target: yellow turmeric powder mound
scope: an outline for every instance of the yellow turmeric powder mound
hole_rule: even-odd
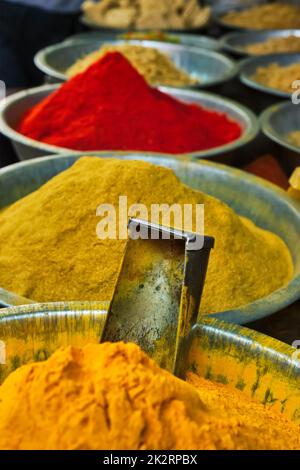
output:
[[[299,427],[278,414],[273,414],[262,406],[249,402],[238,392],[192,377],[192,381],[199,390],[162,370],[135,345],[120,343],[106,343],[101,345],[89,345],[81,349],[69,348],[59,350],[46,362],[27,365],[13,372],[0,388],[0,449],[93,450],[141,450],[158,449],[169,450],[192,449],[300,449]]]
[[[99,240],[96,235],[96,228],[100,218],[96,216],[96,209],[101,204],[112,204],[117,208],[120,195],[128,195],[128,207],[135,203],[144,203],[149,209],[151,204],[205,204],[205,234],[215,237],[216,243],[211,257],[202,305],[203,312],[207,314],[241,306],[267,295],[285,285],[292,278],[293,270],[291,257],[283,241],[275,235],[257,228],[253,223],[240,217],[222,202],[182,184],[171,170],[141,161],[130,161],[84,157],[66,171],[55,177],[35,192],[25,197],[0,213],[0,286],[36,301],[111,300],[118,270],[123,256],[126,240]],[[137,244],[136,256],[142,256]],[[132,266],[134,271],[134,255]]]

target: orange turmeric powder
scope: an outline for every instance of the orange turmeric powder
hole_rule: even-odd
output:
[[[138,450],[161,449],[165,450],[196,449],[300,449],[299,427],[282,416],[270,411],[262,405],[251,402],[239,392],[228,387],[211,383],[192,374],[188,378],[190,384],[180,380],[160,368],[134,344],[106,343],[101,345],[89,345],[81,349],[70,347],[59,350],[45,362],[26,365],[12,373],[0,388],[0,449],[14,449],[117,450]]]

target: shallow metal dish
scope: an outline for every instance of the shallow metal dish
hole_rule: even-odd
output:
[[[38,52],[34,59],[36,67],[48,76],[59,81],[63,81],[67,79],[66,70],[78,60],[82,58],[91,52],[98,50],[104,44],[118,45],[125,44],[137,45],[154,48],[170,57],[173,63],[191,76],[200,82],[195,85],[191,85],[182,88],[204,88],[214,86],[229,80],[237,74],[237,64],[227,57],[217,52],[183,45],[156,41],[136,40],[111,40],[103,39],[93,39],[89,41],[73,42],[67,42],[48,47]]]
[[[249,52],[245,48],[248,46],[253,45],[259,43],[263,43],[271,38],[284,38],[290,36],[295,36],[300,38],[300,29],[292,29],[290,30],[263,30],[247,32],[248,31],[240,32],[229,33],[223,36],[221,40],[221,44],[224,50],[231,53],[239,55],[248,56],[258,56]],[[285,52],[283,53],[277,53],[280,54],[288,54]],[[263,55],[259,55],[260,58]]]
[[[58,147],[39,142],[24,136],[15,130],[24,114],[43,99],[58,88],[58,85],[46,85],[46,86],[35,88],[12,95],[0,103],[0,131],[11,140],[20,160],[24,160],[50,154],[58,154],[70,152],[70,149]],[[213,158],[217,156],[222,156],[244,146],[253,140],[258,133],[259,129],[258,121],[255,115],[245,107],[237,103],[226,98],[205,92],[198,92],[173,88],[161,87],[161,90],[176,98],[185,102],[198,104],[210,109],[225,113],[240,124],[243,130],[241,137],[233,142],[219,147],[204,151],[194,152],[189,155],[197,158]]]
[[[263,112],[260,118],[264,134],[279,145],[299,154],[300,154],[300,148],[289,141],[287,136],[291,132],[296,131],[300,131],[300,118],[299,105],[296,105],[291,102],[284,102],[270,107]]]
[[[291,94],[277,89],[266,86],[264,84],[260,83],[253,78],[255,74],[258,67],[266,67],[273,63],[276,63],[283,67],[291,65],[291,64],[300,63],[300,53],[292,53],[290,54],[273,54],[261,56],[257,56],[251,57],[241,62],[240,69],[240,80],[246,85],[251,88],[270,94],[284,98],[290,98]]]
[[[173,169],[178,176],[185,184],[218,198],[234,209],[237,213],[250,219],[259,226],[277,234],[285,241],[292,255],[295,268],[294,277],[288,285],[266,297],[248,305],[232,310],[215,314],[218,319],[239,324],[249,323],[281,310],[300,298],[300,205],[295,202],[283,191],[271,184],[244,172],[224,166],[202,161],[197,161],[187,157],[177,157],[140,153],[130,154],[108,152],[97,154],[102,158],[111,157],[125,159],[143,160]],[[45,157],[9,166],[0,170],[0,209],[10,205],[24,196],[34,191],[54,176],[71,166],[80,156],[75,154]],[[0,293],[0,302],[7,306],[7,298]]]
[[[191,371],[199,376],[237,388],[247,397],[283,413],[290,419],[300,423],[300,363],[297,359],[296,350],[280,342],[248,329],[225,323],[215,319],[205,319],[193,329],[190,336],[186,372]],[[54,304],[40,304],[3,310],[0,314],[0,338],[6,344],[6,365],[0,365],[0,384],[11,371],[24,364],[45,359],[60,347],[72,346],[81,347],[90,343],[98,343],[106,315],[105,306],[100,303]]]
[[[221,45],[219,41],[210,37],[202,35],[190,34],[178,34],[166,32],[166,37],[178,42],[178,45],[201,48],[201,49],[216,50],[216,51],[221,49]],[[75,43],[79,41],[89,41],[93,40],[98,41],[121,40],[126,40],[120,37],[120,34],[107,33],[103,33],[99,32],[91,32],[79,33],[66,39],[64,42],[70,42]],[[174,44],[173,41],[169,41],[167,40],[156,41],[154,42],[158,42],[169,43]],[[142,34],[143,30],[138,32]],[[147,30],[144,33],[147,34]]]
[[[258,6],[260,4],[269,3],[265,0],[261,1],[257,1],[249,2],[249,4],[240,6],[231,4],[227,6],[217,8],[214,13],[212,17],[214,23],[226,30],[246,31],[260,32],[264,30],[257,28],[251,26],[247,27],[240,26],[224,21],[223,16],[230,12],[235,11],[239,11],[240,12],[244,10],[248,10],[250,8],[254,6]],[[278,28],[276,29],[270,29],[270,31],[277,31],[285,28]],[[284,2],[287,3],[289,2]]]
[[[248,30],[253,30],[253,28],[249,27],[250,28],[245,28],[227,22],[223,20],[224,15],[225,15],[230,12],[235,11],[240,11],[248,9],[252,6],[249,5],[245,6],[230,5],[227,5],[227,6],[216,8],[212,16],[213,22],[217,25],[226,30],[233,30],[237,31]]]

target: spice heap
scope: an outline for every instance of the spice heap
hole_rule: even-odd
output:
[[[160,0],[159,2],[156,0],[103,0],[95,2],[88,0],[83,3],[84,17],[94,25],[103,26],[112,28],[135,29],[180,29],[198,28],[206,24],[210,17],[210,8],[206,7],[204,8],[200,7],[198,0]]]
[[[76,76],[64,84],[25,115],[19,127],[21,133],[36,140],[61,147],[83,151],[90,150],[143,150],[177,154],[208,149],[223,145],[239,138],[241,134],[240,126],[221,113],[207,110],[196,105],[183,103],[160,91],[150,87],[145,80],[119,52],[107,54],[83,73]]]
[[[179,44],[181,43],[181,39],[180,35],[173,34],[169,34],[169,33],[157,30],[153,30],[155,31],[129,31],[119,35],[118,36],[119,39],[132,40],[144,40],[164,42]]]
[[[186,72],[176,67],[169,57],[156,49],[141,46],[125,44],[119,45],[111,45],[107,44],[102,46],[99,50],[95,51],[80,59],[65,72],[68,77],[72,77],[87,70],[93,64],[109,52],[120,52],[145,79],[151,85],[162,85],[179,87],[191,85],[195,85],[198,81],[189,76]]]
[[[259,5],[240,11],[232,11],[223,16],[222,19],[225,22],[239,27],[253,29],[291,29],[300,27],[300,7],[298,6],[276,1],[275,3]]]
[[[245,48],[247,52],[257,55],[263,55],[275,53],[281,53],[288,52],[286,53],[296,52],[300,52],[300,37],[297,36],[290,35],[286,37],[277,37],[271,38],[261,43],[255,43],[250,45]]]
[[[289,181],[290,185],[288,192],[294,198],[300,201],[300,167],[299,167],[295,169]]]
[[[292,87],[293,82],[300,79],[300,62],[286,66],[281,66],[277,63],[273,63],[268,66],[264,67],[258,67],[255,74],[253,78],[258,82],[263,84],[269,87],[283,91],[289,93],[291,93],[296,90]]]
[[[96,228],[101,219],[95,215],[99,204],[111,204],[117,209],[120,195],[127,195],[129,207],[137,203],[145,204],[150,214],[151,204],[193,204],[205,204],[205,232],[216,239],[215,248],[212,253],[201,308],[207,314],[242,306],[267,295],[289,282],[294,272],[291,257],[283,241],[273,234],[258,228],[250,221],[240,217],[222,202],[182,184],[171,170],[141,161],[132,161],[83,157],[67,170],[56,176],[38,190],[17,202],[0,213],[0,286],[36,301],[79,300],[111,300],[120,264],[123,257],[126,241],[109,239],[101,240],[96,237]],[[138,246],[133,245],[132,259],[142,256]]]
[[[280,187],[285,190],[287,189],[289,185],[287,177],[283,169],[280,164],[274,156],[269,154],[259,157],[249,164],[243,168],[244,170],[257,176],[265,179]]]
[[[195,387],[178,379],[162,370],[135,345],[121,343],[99,345],[89,345],[81,349],[69,348],[58,351],[46,362],[27,365],[12,373],[0,389],[0,449],[33,450],[147,450],[158,449],[167,450],[210,449],[300,449],[299,427],[282,416],[246,399],[240,392],[191,376],[190,380]]]

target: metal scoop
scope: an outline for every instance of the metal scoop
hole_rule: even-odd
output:
[[[214,245],[214,239],[210,237],[202,237],[193,233],[187,233],[137,219],[131,219],[128,226],[129,236],[123,261],[120,270],[113,298],[111,302],[100,342],[109,341],[113,342],[122,341],[136,343],[163,368],[178,376],[182,376],[184,368],[189,331],[197,321],[200,303],[206,275],[210,252]]]

